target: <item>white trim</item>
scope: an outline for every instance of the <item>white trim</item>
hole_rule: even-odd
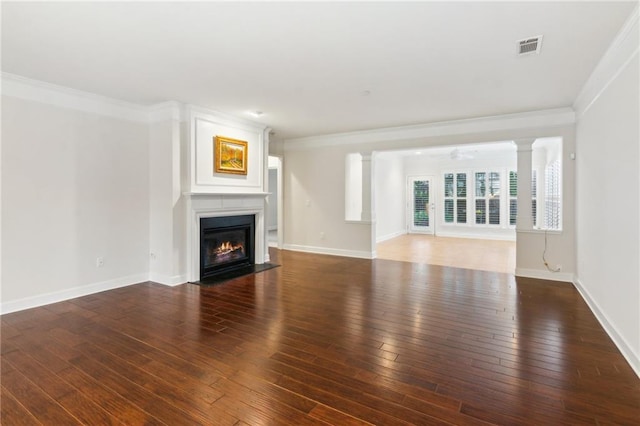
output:
[[[534,269],[520,268],[516,268],[515,275],[519,277],[531,278],[544,280],[565,282],[569,283],[573,283],[574,277],[574,273],[555,273],[545,270]]]
[[[626,340],[622,334],[618,332],[616,328],[604,312],[599,306],[597,302],[591,296],[587,289],[582,284],[578,277],[574,281],[575,286],[593,313],[596,318],[620,351],[640,379],[640,356],[634,352],[631,345]]]
[[[265,176],[267,172],[265,168],[267,162],[268,154],[268,127],[263,124],[253,122],[192,105],[185,105],[182,115],[187,123],[186,141],[188,164],[187,168],[188,186],[192,192],[211,193],[230,192],[228,193],[246,192],[259,193],[264,191]],[[225,184],[210,182],[202,182],[198,177],[199,172],[198,165],[198,127],[199,122],[204,122],[252,133],[255,138],[255,143],[250,140],[249,156],[258,158],[257,162],[259,167],[255,184],[246,184],[246,179],[239,180],[229,179]],[[251,172],[246,176],[249,178]],[[248,163],[251,164],[251,158]]]
[[[255,215],[255,245],[254,250],[255,264],[262,264],[266,261],[265,256],[268,252],[268,240],[266,242],[264,197],[268,193],[258,194],[235,194],[227,195],[193,194],[187,198],[187,219],[186,223],[187,243],[187,251],[186,255],[187,263],[187,282],[194,282],[199,280],[200,268],[199,252],[200,248],[200,218],[241,215]]]
[[[443,231],[441,230],[436,233],[435,236],[439,237],[456,238],[475,239],[486,240],[503,241],[507,241],[516,242],[516,235],[515,231],[511,236],[510,230],[511,232],[514,228],[497,228],[493,230],[496,233],[470,233],[450,231]],[[503,232],[506,234],[500,235]],[[510,232],[508,234],[505,232]],[[501,231],[500,233],[497,231]]]
[[[638,38],[638,30],[639,10],[638,6],[636,6],[599,62],[578,95],[573,105],[578,120],[584,115],[608,87],[629,64],[639,51]]]
[[[375,221],[371,220],[359,220],[345,219],[345,221],[344,222],[348,224],[365,225],[371,225],[375,223]]]
[[[90,284],[54,292],[47,293],[8,302],[4,302],[0,304],[0,314],[5,314],[59,302],[100,292],[114,289],[148,281],[148,274],[137,274],[105,281]]]
[[[183,106],[179,102],[173,101],[169,101],[153,105],[148,107],[149,113],[149,117],[148,122],[153,123],[172,120],[175,121],[184,121],[184,115]]]
[[[234,116],[191,104],[187,104],[184,108],[185,112],[185,118],[196,119],[202,119],[226,126],[233,127],[245,130],[252,131],[262,132],[268,128],[268,126],[262,123],[252,121]]]
[[[95,94],[27,78],[17,75],[3,72],[1,76],[2,82],[2,95],[56,106],[136,122],[145,123],[149,122],[149,107],[123,101]]]
[[[563,108],[476,118],[449,121],[409,126],[383,128],[371,130],[326,135],[284,140],[283,145],[285,151],[312,149],[338,145],[361,144],[399,140],[406,140],[440,136],[459,135],[473,133],[522,129],[534,129],[544,127],[568,125],[575,123],[575,114],[572,108]]]
[[[287,250],[317,254],[332,255],[347,257],[359,258],[366,259],[375,259],[375,251],[371,252],[351,250],[330,248],[322,247],[308,246],[292,244],[284,244],[284,249]]]
[[[407,234],[407,232],[403,230],[401,230],[379,237],[376,238],[376,243],[380,243],[397,237]]]
[[[156,283],[173,287],[174,286],[182,284],[187,283],[186,274],[171,276],[151,272],[149,276],[149,280]]]

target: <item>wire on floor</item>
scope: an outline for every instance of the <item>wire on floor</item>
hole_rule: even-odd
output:
[[[546,255],[548,243],[547,238],[547,231],[545,228],[544,235],[544,250],[542,254],[542,259],[545,266],[550,272],[554,272],[555,273],[560,272],[561,268],[559,266],[554,269],[550,267],[547,260],[546,259]]]

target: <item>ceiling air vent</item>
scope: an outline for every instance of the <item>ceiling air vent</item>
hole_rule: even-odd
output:
[[[542,35],[533,37],[517,41],[518,55],[525,55],[535,53],[539,53],[540,51],[542,40]]]

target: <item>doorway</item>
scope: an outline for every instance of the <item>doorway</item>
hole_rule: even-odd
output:
[[[267,200],[268,200],[267,223],[267,239],[269,247],[282,248],[283,240],[282,196],[282,158],[275,156],[268,156],[268,190],[269,194]]]
[[[407,220],[409,233],[417,233],[434,235],[435,231],[435,200],[433,188],[433,177],[420,176],[418,177],[408,177],[407,199],[409,200],[408,216]]]

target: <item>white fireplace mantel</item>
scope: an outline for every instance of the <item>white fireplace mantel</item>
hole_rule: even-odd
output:
[[[265,212],[265,199],[268,193],[262,192],[230,193],[187,193],[183,194],[187,202],[187,278],[189,282],[199,281],[200,249],[200,218],[254,214],[255,216],[255,264],[261,264],[269,261],[268,248],[266,241]]]

